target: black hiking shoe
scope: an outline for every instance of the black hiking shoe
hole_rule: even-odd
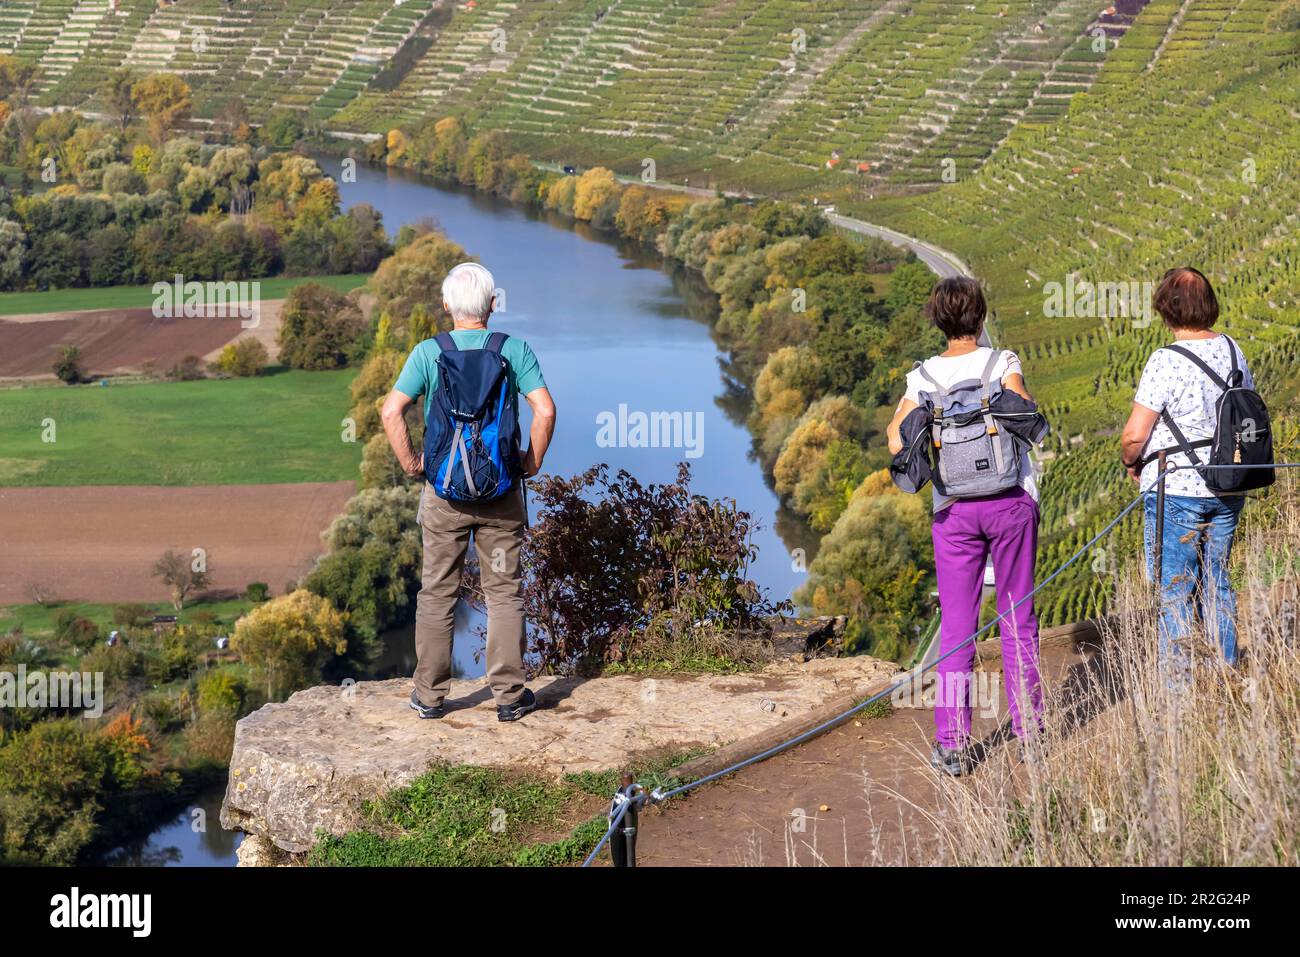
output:
[[[442,705],[432,706],[426,706],[420,702],[415,691],[412,691],[409,702],[409,707],[416,712],[421,719],[437,719],[441,718],[446,714],[446,710]]]
[[[537,703],[534,693],[529,689],[525,689],[519,701],[512,704],[497,706],[498,722],[511,722],[519,720],[536,709]]]
[[[933,768],[954,777],[959,777],[970,772],[972,765],[968,751],[964,748],[957,748],[949,749],[936,742],[933,746],[930,763]]]

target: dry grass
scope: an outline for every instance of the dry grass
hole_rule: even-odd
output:
[[[1297,569],[1300,565],[1300,513],[1294,488],[1277,490],[1247,511],[1251,518],[1240,532],[1235,563],[1243,660],[1237,669],[1219,666],[1202,638],[1191,688],[1170,687],[1156,661],[1156,630],[1150,589],[1134,571],[1122,581],[1105,642],[1048,696],[1044,746],[1022,764],[1014,746],[997,748],[972,776],[940,789],[940,804],[934,818],[945,863],[991,865],[1295,865],[1300,862],[1300,658],[1296,644]]]

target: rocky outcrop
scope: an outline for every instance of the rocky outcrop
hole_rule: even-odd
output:
[[[541,707],[520,723],[500,724],[483,680],[453,681],[448,714],[442,720],[419,721],[409,709],[410,679],[315,687],[295,694],[287,702],[268,705],[238,722],[221,824],[253,836],[241,861],[266,863],[273,847],[293,854],[310,849],[320,831],[341,835],[360,826],[362,803],[410,782],[435,762],[532,769],[557,777],[568,772],[622,768],[642,757],[724,745],[806,715],[828,700],[878,685],[898,666],[867,657],[804,659],[836,635],[832,620],[813,620],[785,633],[790,653],[757,672],[735,675],[612,676],[592,679],[542,678],[532,684]]]

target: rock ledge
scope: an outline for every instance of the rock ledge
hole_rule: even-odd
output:
[[[592,679],[542,678],[532,683],[541,708],[519,723],[500,724],[483,680],[453,681],[446,718],[422,722],[409,710],[410,679],[358,683],[349,687],[319,686],[296,693],[287,702],[267,705],[238,722],[221,825],[255,836],[249,846],[299,853],[310,849],[319,830],[340,835],[360,825],[362,803],[408,783],[435,762],[532,769],[557,778],[564,773],[625,767],[638,757],[723,745],[806,715],[824,701],[874,684],[899,670],[895,664],[867,657],[805,659],[797,652],[749,675],[614,676]],[[826,623],[812,621],[809,634]]]

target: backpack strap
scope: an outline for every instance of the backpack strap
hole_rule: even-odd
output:
[[[932,444],[936,450],[942,447],[941,430],[943,418],[943,404],[947,395],[947,390],[934,379],[925,368],[924,362],[918,361],[912,368],[933,386],[938,398],[938,403],[933,411],[931,425]],[[942,462],[939,469],[943,470]]]
[[[940,400],[940,414],[943,400],[946,399],[947,391],[938,381],[934,379],[925,367],[924,362],[917,361],[912,370],[919,372],[922,377],[932,385]]]
[[[1188,349],[1176,344],[1172,344],[1162,348],[1179,354],[1193,362],[1202,371],[1222,390],[1227,391],[1230,387],[1229,383],[1216,373],[1210,366]],[[1235,347],[1229,339],[1232,362],[1232,371],[1230,377],[1239,373],[1236,362]]]
[[[999,350],[992,350],[988,361],[981,376],[981,403],[987,435],[997,437],[998,429],[991,410],[991,398],[990,393],[993,370],[1004,354]],[[995,464],[999,474],[1004,471],[1005,465],[1002,444],[999,440],[992,441]]]
[[[1003,352],[999,350],[992,350],[991,354],[981,376],[982,393],[984,406],[987,407],[990,400],[990,388],[992,377],[992,373],[997,363],[1003,357]]]
[[[1205,362],[1190,350],[1175,343],[1161,348],[1177,353],[1190,361],[1195,365],[1217,386],[1225,392],[1241,383],[1242,375],[1237,358],[1237,347],[1230,338],[1224,335],[1228,342],[1229,347],[1231,371],[1226,381]],[[1189,464],[1195,467],[1200,462],[1193,450],[1214,446],[1213,438],[1190,443],[1167,410],[1161,410],[1160,418],[1177,444],[1177,449],[1187,457]],[[1140,467],[1144,467],[1159,456],[1160,451],[1170,450],[1158,450],[1141,458]],[[1196,469],[1203,479],[1207,476],[1204,470]]]
[[[509,338],[508,334],[502,332],[494,331],[489,336],[483,347],[484,351],[500,354],[505,341]]]
[[[434,337],[441,350],[451,352],[457,352],[458,348],[449,332],[443,332]]]
[[[1244,374],[1240,368],[1237,357],[1239,349],[1235,341],[1225,334],[1221,334],[1223,338],[1227,340],[1229,347],[1230,371],[1228,381],[1233,388],[1240,387],[1244,379]]]

